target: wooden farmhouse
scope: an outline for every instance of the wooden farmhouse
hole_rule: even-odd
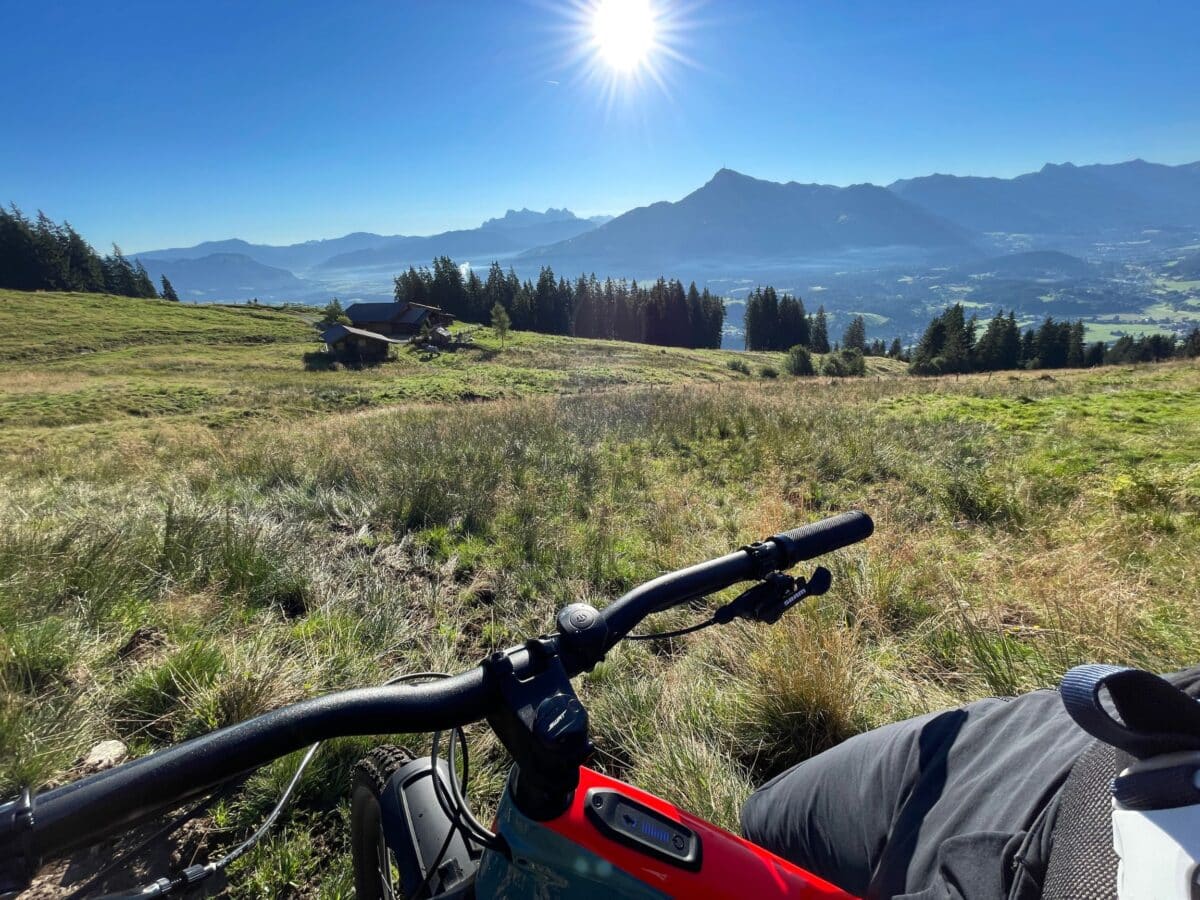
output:
[[[392,337],[406,337],[419,334],[427,322],[430,329],[451,324],[452,316],[438,308],[414,303],[383,302],[379,303],[356,303],[348,307],[345,312],[353,327]]]
[[[452,317],[438,308],[419,304],[386,302],[382,303],[359,303],[351,305],[345,312],[351,323],[330,325],[323,328],[322,337],[332,355],[345,362],[358,363],[376,363],[386,359],[391,345],[407,343],[428,327],[429,331],[445,331],[444,326],[452,321]]]
[[[322,333],[322,339],[326,344],[330,353],[341,361],[359,363],[370,363],[381,362],[386,359],[391,345],[405,343],[405,339],[393,338],[366,330],[340,324],[325,327]]]

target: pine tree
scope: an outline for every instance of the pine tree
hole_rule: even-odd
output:
[[[513,304],[510,315],[513,328],[520,330],[535,330],[536,320],[534,305],[534,286],[527,280],[518,284],[514,297]]]
[[[945,325],[945,341],[941,355],[944,361],[941,371],[949,373],[963,373],[971,370],[974,336],[974,320],[969,326],[965,318],[965,312],[961,304],[954,304],[944,313]]]
[[[498,262],[493,261],[490,266],[488,274],[483,290],[484,300],[483,298],[484,307],[489,311],[496,303],[500,303],[506,310],[510,310],[512,303],[512,297],[509,291],[509,284]]]
[[[533,292],[533,317],[530,330],[553,334],[558,333],[558,312],[556,308],[558,298],[557,285],[554,273],[549,266],[540,268],[539,276]]]
[[[329,325],[336,324],[350,324],[349,318],[347,317],[338,297],[334,297],[322,308],[319,323]],[[164,277],[164,298],[172,299],[166,295],[166,290],[170,283]]]
[[[801,377],[815,375],[815,370],[812,357],[807,347],[797,344],[789,349],[786,364],[787,371],[793,375]]]
[[[138,259],[134,268],[134,280],[136,296],[144,298],[157,298],[158,294],[150,277],[142,262]]]
[[[394,298],[396,302],[403,303],[409,302],[425,305],[430,305],[430,296],[433,278],[429,270],[423,267],[419,270],[410,266],[408,271],[394,278]]]
[[[772,286],[768,286],[762,290],[762,325],[765,332],[763,349],[776,350],[784,348],[780,339],[779,306],[777,293]]]
[[[903,356],[903,348],[900,340],[897,336],[893,341],[888,351],[887,356],[894,359],[901,359]]]
[[[1024,332],[1021,338],[1020,349],[1020,366],[1027,368],[1035,368],[1037,360],[1037,344],[1034,329],[1031,327]]]
[[[725,307],[722,298],[712,295],[706,287],[701,296],[701,307],[703,312],[705,324],[705,334],[704,341],[699,346],[719,349],[721,345],[725,314]]]
[[[1070,339],[1070,325],[1065,322],[1059,323],[1048,315],[1038,330],[1035,339],[1035,368],[1048,369],[1061,368],[1067,365]]]
[[[0,287],[18,290],[36,290],[43,286],[36,258],[33,232],[28,220],[14,203],[8,211],[0,210]]]
[[[749,351],[759,349],[765,339],[764,335],[765,331],[762,325],[761,306],[761,292],[757,290],[748,296],[745,306],[743,320],[744,342],[744,349]]]
[[[1015,315],[1015,310],[1011,310],[1006,319],[999,346],[998,355],[998,370],[1010,370],[1019,368],[1021,364],[1021,333]]]
[[[492,327],[501,341],[501,348],[504,348],[505,342],[511,326],[511,320],[508,313],[502,304],[497,301],[491,309],[490,318]]]
[[[966,321],[962,304],[954,304],[932,320],[912,353],[910,371],[919,375],[930,375],[967,372],[973,367],[975,353],[974,340],[975,320]]]
[[[823,305],[820,305],[811,332],[811,348],[814,353],[823,354],[831,352],[828,335],[828,327],[826,315]]]
[[[910,370],[915,375],[932,375],[941,374],[944,370],[944,349],[946,342],[946,333],[945,312],[933,318],[923,333],[911,355]]]
[[[858,315],[853,318],[843,333],[842,344],[845,349],[855,349],[864,353],[866,349],[866,328],[864,316]]]
[[[61,291],[70,289],[65,239],[58,226],[39,210],[33,232],[35,262],[39,275],[39,280],[43,289]]]
[[[457,319],[463,320],[468,313],[466,292],[462,270],[448,256],[440,256],[433,260],[431,274],[427,282],[428,286],[427,299],[422,300],[409,296],[411,302],[425,303],[443,310]]]
[[[104,275],[101,260],[94,250],[72,227],[69,223],[64,222],[63,229],[66,236],[66,252],[70,274],[71,284],[70,290],[85,292],[104,292]]]
[[[1200,325],[1192,329],[1185,338],[1182,343],[1179,350],[1181,356],[1185,358],[1193,358],[1200,357]]]
[[[1075,369],[1085,365],[1085,348],[1084,339],[1085,333],[1083,320],[1079,319],[1072,323],[1069,329],[1066,365]]]
[[[975,357],[975,369],[982,371],[996,371],[1005,368],[1004,361],[1005,344],[1008,327],[1008,321],[1003,315],[998,315],[990,320],[983,335],[977,343]]]
[[[114,244],[112,254],[104,259],[105,287],[106,292],[120,296],[133,297],[138,296],[137,291],[136,275],[132,267],[118,245]]]
[[[488,308],[485,304],[486,298],[483,284],[475,270],[470,268],[465,283],[466,300],[463,320],[482,323],[488,313]]]
[[[161,277],[161,282],[162,290],[161,295],[164,300],[175,302],[179,302],[179,298],[172,284],[164,273]]]

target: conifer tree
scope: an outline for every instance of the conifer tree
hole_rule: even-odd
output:
[[[483,284],[475,270],[472,268],[468,270],[465,286],[466,299],[463,320],[482,323],[489,312],[489,308],[485,303],[486,299]]]
[[[71,282],[70,290],[84,292],[102,292],[104,288],[104,276],[101,260],[93,249],[72,227],[69,223],[64,222],[63,228],[66,238],[66,252]]]
[[[158,294],[150,277],[142,262],[138,259],[134,267],[134,280],[136,296],[144,298],[157,298]]]
[[[856,315],[844,331],[842,342],[842,346],[847,349],[855,349],[861,352],[866,352],[866,328],[864,316]]]
[[[350,324],[350,320],[345,314],[344,310],[340,301],[337,297],[333,297],[321,310],[321,314],[320,323],[329,325],[336,324]],[[166,296],[166,289],[169,284],[164,277],[164,298],[172,299]]]
[[[1072,323],[1069,328],[1066,366],[1076,368],[1082,367],[1085,363],[1085,346],[1084,339],[1085,333],[1083,321],[1079,319]]]
[[[801,377],[815,375],[815,369],[811,355],[807,347],[798,344],[789,349],[786,364],[787,371],[793,375]]]
[[[511,320],[508,313],[502,304],[498,300],[493,306],[491,310],[490,317],[491,325],[494,330],[501,341],[501,348],[504,348],[505,342],[511,326]]]
[[[826,314],[823,305],[820,305],[811,332],[811,348],[814,353],[823,354],[830,352],[830,347]]]
[[[104,259],[105,288],[106,292],[117,295],[131,297],[138,296],[137,278],[132,266],[122,252],[119,246],[114,243],[112,254]]]
[[[1103,341],[1097,341],[1087,347],[1085,354],[1084,365],[1087,367],[1097,367],[1105,364],[1106,346]]]
[[[1195,326],[1184,339],[1179,349],[1180,355],[1186,358],[1193,358],[1200,357],[1200,326]]]
[[[179,298],[172,284],[165,274],[161,276],[161,284],[162,288],[161,295],[164,300],[175,302],[179,302]]]

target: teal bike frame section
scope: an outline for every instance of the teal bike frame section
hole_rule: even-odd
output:
[[[614,866],[611,862],[521,814],[509,798],[509,790],[505,789],[497,815],[496,829],[511,849],[511,861],[501,853],[488,850],[482,857],[476,880],[475,895],[479,898],[534,898],[538,900],[556,900],[563,897],[572,900],[612,900],[616,897],[638,900],[661,900],[669,895],[655,889]]]

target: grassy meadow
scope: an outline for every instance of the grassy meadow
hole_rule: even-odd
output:
[[[781,355],[678,350],[516,333],[504,348],[483,328],[478,349],[425,361],[409,353],[373,370],[306,370],[302,357],[317,348],[302,313],[196,307],[106,298],[0,294],[0,791],[67,780],[89,747],[115,736],[138,754],[313,694],[425,669],[459,670],[494,649],[551,628],[555,609],[578,599],[602,605],[640,581],[833,512],[859,506],[876,517],[876,536],[829,559],[833,589],[773,627],[737,624],[657,646],[626,644],[577,685],[592,718],[599,766],[730,828],[752,785],[858,731],[934,708],[1053,684],[1068,666],[1097,659],[1169,670],[1200,658],[1200,364],[915,380],[885,360],[866,379],[761,378],[762,365],[783,369]],[[371,741],[347,740],[326,744],[273,837],[236,865],[227,890],[236,897],[351,895],[347,836],[349,768]],[[205,854],[242,839],[267,811],[296,763],[290,758],[255,775],[242,795],[219,802],[179,852]],[[486,811],[507,770],[493,738],[474,727],[472,795]],[[699,609],[670,612],[662,625],[682,625],[703,614]],[[732,358],[748,359],[751,376],[729,369]]]
[[[722,382],[760,378],[764,365],[782,370],[782,354],[664,348],[613,341],[571,340],[525,332],[511,333],[503,347],[487,328],[476,331],[477,347],[429,359],[405,349],[395,349],[389,363],[364,369],[329,368],[322,359],[313,309],[203,306],[84,294],[0,292],[0,452],[27,453],[35,466],[47,451],[88,452],[98,443],[144,439],[155,441],[193,428],[206,430],[291,421],[304,416],[413,404],[471,401],[592,391],[600,388]],[[872,373],[895,373],[903,367],[890,360],[872,359]],[[749,362],[750,376],[729,369],[728,363],[739,358]]]

